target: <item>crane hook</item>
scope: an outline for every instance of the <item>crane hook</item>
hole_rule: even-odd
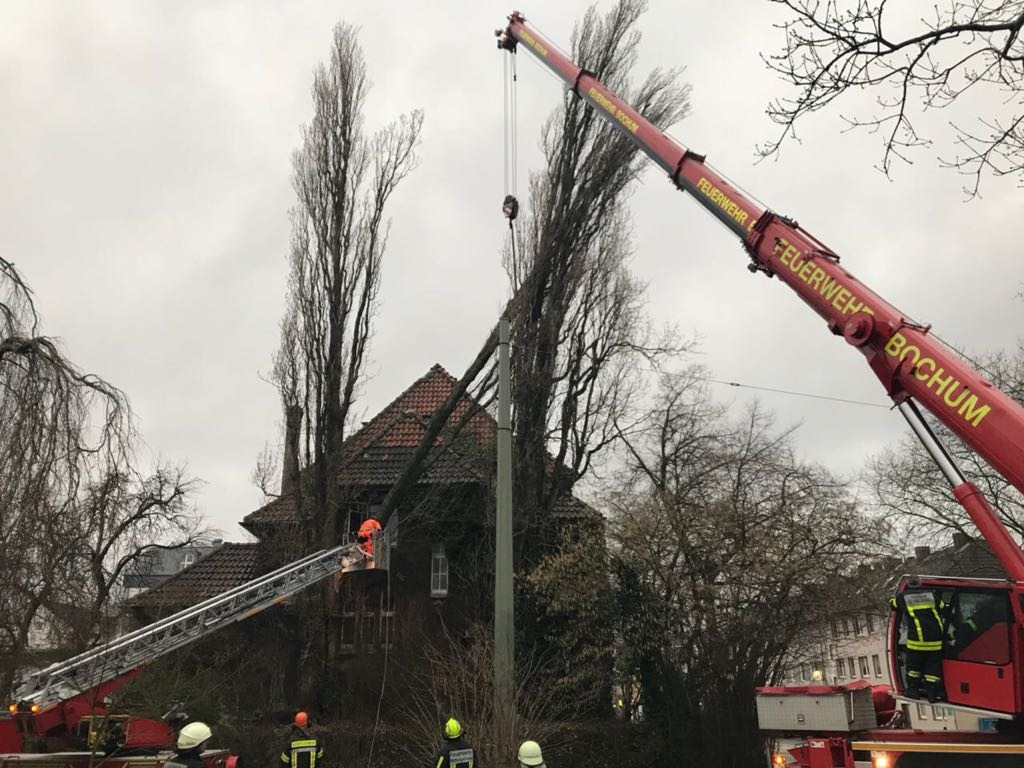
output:
[[[509,194],[504,198],[502,209],[504,215],[510,222],[516,219],[519,208],[519,204],[517,200],[513,195]]]

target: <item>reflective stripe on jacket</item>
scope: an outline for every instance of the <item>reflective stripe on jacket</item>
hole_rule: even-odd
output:
[[[474,762],[474,750],[462,737],[446,741],[442,747],[433,768],[473,768]]]
[[[281,754],[280,758],[282,765],[291,768],[316,768],[317,761],[322,759],[324,755],[323,748],[315,738],[302,734],[292,740]]]
[[[944,603],[937,601],[933,593],[929,591],[903,592],[890,600],[890,606],[905,613],[908,619],[908,636],[906,646],[908,650],[929,652],[942,650],[944,629],[944,622],[940,611],[945,608]]]

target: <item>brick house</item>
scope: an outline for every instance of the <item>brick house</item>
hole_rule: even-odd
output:
[[[492,612],[495,441],[496,423],[492,415],[472,401],[463,400],[448,423],[462,427],[457,436],[445,428],[429,455],[421,478],[385,524],[390,548],[388,569],[346,574],[314,595],[299,596],[253,621],[271,626],[280,637],[273,666],[288,670],[283,677],[295,679],[298,651],[286,636],[293,612],[303,600],[322,599],[329,615],[324,644],[331,659],[329,687],[333,698],[323,706],[346,708],[375,704],[379,690],[381,659],[385,652],[406,671],[421,668],[424,650],[433,643],[460,642],[474,625],[489,622]],[[346,440],[337,479],[341,501],[336,520],[339,543],[348,540],[368,516],[373,516],[423,436],[427,422],[451,393],[456,380],[437,364]],[[185,607],[255,577],[296,557],[298,533],[296,483],[287,480],[297,476],[298,418],[289,417],[281,496],[244,517],[241,524],[259,540],[253,543],[227,543],[157,587],[132,598],[130,608],[142,621]],[[553,530],[567,523],[603,527],[601,516],[577,498],[567,496],[554,505],[550,522]],[[296,695],[285,687],[274,693],[286,700]],[[401,680],[397,680],[392,701],[402,699]]]

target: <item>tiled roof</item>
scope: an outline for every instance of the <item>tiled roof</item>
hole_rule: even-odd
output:
[[[258,575],[257,555],[258,543],[225,543],[215,551],[158,586],[131,598],[126,602],[129,608],[158,608],[164,606],[175,608],[194,604],[253,579]]]
[[[441,366],[436,364],[343,443],[343,460],[335,481],[342,486],[391,486],[396,482],[423,437],[428,421],[450,396],[457,381]],[[495,418],[467,395],[456,408],[428,456],[426,466],[419,480],[421,484],[444,485],[480,482],[482,469],[472,454],[479,449],[489,451],[495,442],[497,429]],[[294,523],[296,513],[294,497],[284,495],[246,516],[241,524],[258,534],[260,526]],[[556,503],[552,513],[561,517],[601,516],[575,497],[567,496]],[[473,410],[454,441],[447,439],[453,430]],[[549,464],[553,466],[554,459],[548,456]]]
[[[992,550],[984,540],[970,539],[958,537],[953,545],[930,553],[920,560],[914,559],[907,562],[908,572],[919,575],[1008,579],[1007,574]]]
[[[438,410],[452,393],[457,380],[440,365],[436,363],[426,374],[415,382],[345,442],[345,454],[357,453],[373,442],[388,446],[401,446],[415,448],[422,436],[423,429],[415,425],[417,420],[423,424]],[[496,432],[496,423],[493,417],[483,409],[479,409],[468,421],[462,431],[462,435],[470,435],[478,445],[493,442]],[[470,410],[480,406],[471,397],[465,396],[450,417],[446,427],[455,427]],[[401,416],[414,416],[412,420],[397,418]]]
[[[450,396],[457,380],[436,363],[431,369],[346,440],[343,446],[343,460],[336,480],[342,486],[390,486],[396,481],[422,438],[429,419]],[[480,476],[466,450],[452,450],[454,444],[449,443],[444,451],[432,451],[427,460],[428,464],[419,482],[429,484],[449,484],[478,481]],[[457,426],[471,410],[476,409],[460,431],[458,441],[471,447],[485,447],[493,444],[496,433],[496,423],[493,417],[467,395],[458,405],[446,424],[446,430]],[[293,497],[284,496],[247,515],[242,522],[245,526],[286,523],[295,520],[295,506]],[[441,445],[446,441],[443,430],[434,445]]]
[[[603,519],[602,515],[592,507],[572,494],[566,494],[555,501],[552,507],[552,514],[557,517],[566,518],[592,518],[599,521]]]

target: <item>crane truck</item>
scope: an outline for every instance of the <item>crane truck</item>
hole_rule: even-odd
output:
[[[164,655],[202,639],[230,625],[246,619],[335,574],[386,568],[388,549],[383,531],[375,534],[366,550],[353,542],[318,551],[152,623],[21,678],[14,699],[0,720],[0,768],[86,768],[100,761],[111,768],[147,768],[160,765],[169,757],[174,734],[169,718],[150,719],[117,713],[108,706],[107,699],[134,679],[148,663]],[[210,750],[203,757],[209,768],[235,768],[236,758],[225,750]]]
[[[922,414],[922,406],[1019,490],[1024,493],[1024,408],[952,352],[934,334],[868,288],[841,264],[839,255],[789,217],[759,206],[750,196],[711,167],[705,156],[678,144],[532,27],[521,13],[514,11],[496,32],[498,48],[513,55],[522,48],[535,57],[581,99],[630,140],[667,174],[670,183],[691,197],[739,239],[752,273],[779,279],[825,321],[827,329],[859,352],[950,485],[952,493],[998,558],[1008,576],[1005,581],[917,575],[901,579],[897,591],[929,590],[940,594],[951,616],[985,616],[977,636],[953,653],[947,651],[942,662],[948,706],[999,720],[997,733],[927,733],[905,728],[879,728],[870,685],[839,688],[763,689],[757,703],[778,717],[761,717],[761,730],[787,730],[803,738],[790,754],[773,756],[776,765],[789,763],[800,768],[972,768],[976,766],[1024,766],[1024,554],[975,484],[967,479]],[[906,699],[906,650],[895,617],[888,629],[888,660],[897,700]],[[786,729],[774,721],[793,717]],[[827,709],[836,716],[819,716]]]

